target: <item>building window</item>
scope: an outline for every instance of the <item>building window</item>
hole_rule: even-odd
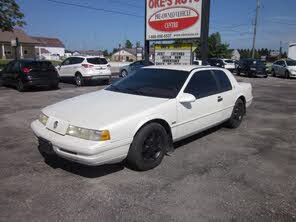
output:
[[[10,53],[11,55],[11,51],[5,50],[5,54],[9,55]]]
[[[28,54],[28,50],[24,50],[24,54],[27,55]]]

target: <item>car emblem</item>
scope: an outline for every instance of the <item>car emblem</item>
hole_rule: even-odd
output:
[[[54,124],[54,128],[55,130],[58,126],[58,121],[55,121]]]

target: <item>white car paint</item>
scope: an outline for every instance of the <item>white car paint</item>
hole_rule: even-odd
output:
[[[234,61],[229,59],[224,59],[222,60],[224,64],[224,68],[229,70],[232,71],[236,69],[236,67]]]
[[[63,101],[45,108],[41,111],[50,118],[45,127],[38,120],[34,121],[31,126],[36,136],[46,139],[52,143],[55,153],[61,157],[87,165],[97,165],[120,162],[126,158],[131,144],[135,135],[140,128],[149,121],[158,120],[164,120],[170,127],[173,141],[177,141],[223,122],[229,119],[232,113],[235,102],[242,96],[246,99],[246,108],[252,103],[252,86],[248,83],[238,83],[233,76],[228,70],[213,67],[183,66],[152,66],[144,69],[167,69],[187,71],[190,72],[188,78],[184,84],[177,97],[173,99],[168,99],[142,96],[104,90],[91,93]],[[186,104],[179,102],[182,100],[190,101],[193,96],[183,92],[192,76],[202,70],[223,70],[232,84],[232,90],[227,92],[196,100]],[[85,128],[97,130],[110,130],[111,140],[102,142],[90,141],[77,138],[66,135],[66,130],[70,124]],[[59,127],[55,130],[52,123],[59,121]],[[217,97],[223,97],[223,102],[217,103]]]
[[[63,61],[61,65],[57,67],[57,71],[58,71],[60,77],[75,77],[76,74],[79,73],[81,74],[83,78],[88,79],[110,79],[111,75],[111,68],[109,64],[93,64],[88,62],[87,59],[90,59],[101,58],[103,57],[91,56],[72,56]],[[83,61],[78,63],[73,63],[73,58],[79,58],[83,59]]]

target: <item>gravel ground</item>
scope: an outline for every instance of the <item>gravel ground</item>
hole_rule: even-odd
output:
[[[61,89],[54,91],[37,91],[22,93],[10,88],[0,87],[0,221],[150,221],[233,221],[296,221],[296,101],[296,81],[276,78],[260,79],[239,78],[239,80],[253,83],[254,102],[248,111],[248,115],[239,129],[233,130],[218,127],[175,144],[176,150],[171,156],[167,156],[159,167],[147,172],[135,172],[121,165],[113,165],[97,167],[87,167],[60,159],[45,163],[37,150],[37,144],[29,125],[37,116],[42,107],[74,96],[97,90],[104,86],[77,88],[69,84],[61,84]]]

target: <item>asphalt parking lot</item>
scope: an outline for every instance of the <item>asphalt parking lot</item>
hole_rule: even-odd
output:
[[[29,126],[32,121],[36,119],[41,108],[65,99],[100,89],[105,86],[97,86],[78,88],[69,84],[61,84],[61,89],[52,91],[36,91],[20,93],[10,88],[0,87],[0,214],[0,221],[150,221],[290,221],[296,221],[296,81],[277,78],[259,79],[251,79],[240,77],[239,80],[253,83],[254,102],[240,128],[233,130],[218,127],[175,144],[176,150],[171,156],[167,156],[159,167],[147,172],[135,172],[122,165],[115,165],[96,167],[86,167],[60,159],[45,163],[37,149],[37,142]]]

